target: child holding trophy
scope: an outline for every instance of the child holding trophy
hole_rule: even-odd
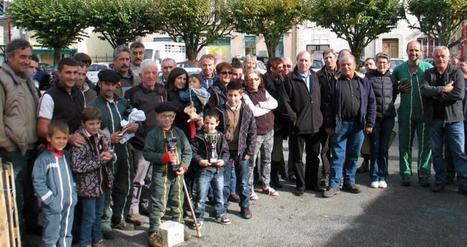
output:
[[[216,129],[219,124],[219,116],[217,112],[213,110],[207,110],[204,115],[204,121],[203,130],[198,133],[193,140],[192,147],[194,164],[198,164],[199,168],[197,179],[199,194],[195,212],[197,219],[198,227],[202,226],[204,219],[205,205],[208,194],[209,188],[212,187],[214,198],[215,222],[226,225],[232,223],[225,215],[223,192],[224,182],[223,170],[224,164],[229,158],[229,149],[227,141],[222,133]]]

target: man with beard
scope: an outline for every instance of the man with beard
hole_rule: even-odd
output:
[[[140,71],[140,65],[144,58],[144,49],[145,49],[144,45],[140,42],[134,42],[130,45],[131,57],[131,62],[130,66],[131,70],[134,74],[139,75]]]

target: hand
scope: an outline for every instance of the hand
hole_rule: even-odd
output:
[[[244,160],[250,160],[251,157],[247,154],[244,156]]]
[[[371,134],[373,129],[372,127],[366,127],[365,130],[366,135],[367,134]]]
[[[325,131],[328,136],[330,136],[334,135],[334,130],[335,132],[334,128],[328,128],[330,127],[326,128],[325,127]]]
[[[401,83],[398,88],[400,92],[405,93],[409,93],[411,90],[411,85],[406,83]]]
[[[127,128],[128,130],[126,131],[133,133],[137,131],[139,127],[139,124],[135,123],[132,123],[128,125]]]
[[[120,134],[122,133],[116,132],[115,132],[111,134],[111,143],[114,144],[119,143],[120,141],[123,137],[124,136]]]
[[[171,163],[176,163],[177,161],[177,155],[175,151],[171,151],[167,152],[169,153],[169,158]]]
[[[176,172],[177,175],[182,175],[187,172],[188,168],[185,166],[181,166]]]
[[[101,159],[106,162],[109,161],[111,161],[113,159],[113,155],[112,152],[108,151],[103,151],[100,155]]]
[[[79,134],[75,133],[75,134],[70,135],[68,139],[68,143],[75,146],[80,147],[82,147],[85,143],[85,139]]]
[[[208,160],[201,160],[199,163],[200,166],[203,167],[211,166],[211,162],[210,164]]]
[[[223,167],[224,165],[224,160],[218,160],[216,164],[215,163],[216,167]]]
[[[448,93],[452,91],[454,88],[453,84],[454,82],[452,81],[444,86],[443,87],[443,91],[444,93]]]

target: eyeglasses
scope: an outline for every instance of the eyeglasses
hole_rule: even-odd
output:
[[[173,69],[173,66],[164,66],[163,69]]]
[[[288,68],[291,68],[293,66],[290,64],[284,65]]]
[[[231,75],[234,73],[231,71],[221,71],[220,74],[224,75],[228,75],[226,74]]]

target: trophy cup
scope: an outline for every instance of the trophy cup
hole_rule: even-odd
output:
[[[219,137],[220,136],[216,133],[207,133],[205,136],[206,141],[208,145],[209,156],[208,157],[209,162],[214,165],[219,161],[218,158],[219,158],[217,152],[217,144]]]
[[[176,146],[178,142],[178,139],[175,137],[167,137],[166,140],[166,142],[168,149],[169,152],[176,152]],[[177,171],[180,167],[180,164],[177,162],[172,162],[170,164],[173,172]]]

